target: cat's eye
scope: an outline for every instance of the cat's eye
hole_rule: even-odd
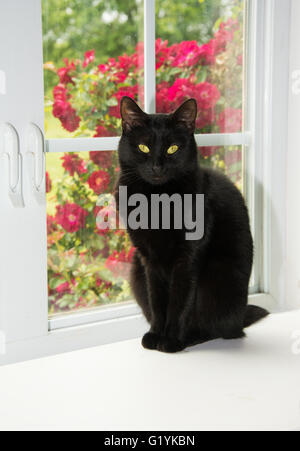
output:
[[[179,147],[176,145],[174,145],[170,147],[169,148],[167,151],[168,154],[171,155],[172,155],[178,151]]]
[[[139,146],[140,151],[141,151],[146,154],[150,153],[150,148],[149,150],[148,146],[141,144]]]

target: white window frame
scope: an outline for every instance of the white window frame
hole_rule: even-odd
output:
[[[48,322],[47,283],[46,205],[38,204],[32,194],[31,180],[27,177],[28,167],[26,141],[26,127],[32,122],[44,130],[42,52],[41,0],[11,0],[0,5],[0,70],[4,71],[8,82],[7,94],[1,95],[0,112],[0,122],[10,122],[18,133],[23,166],[23,184],[25,208],[21,209],[12,208],[7,195],[8,165],[0,166],[0,207],[3,213],[0,229],[1,254],[0,265],[0,329],[6,336],[6,354],[0,357],[0,365],[137,337],[145,331],[147,326],[136,304],[107,307],[59,317]],[[284,309],[285,197],[285,176],[287,132],[288,66],[289,40],[287,33],[290,22],[290,0],[249,0],[249,34],[247,54],[249,73],[246,92],[248,96],[245,133],[227,134],[195,135],[198,146],[241,145],[245,148],[247,175],[246,193],[251,215],[256,248],[256,260],[254,278],[255,295],[250,295],[250,302],[274,309]],[[155,112],[155,0],[145,0],[145,110],[150,113]],[[46,152],[102,151],[117,150],[119,138],[77,138],[71,139],[50,140],[46,142]],[[7,23],[11,23],[11,37],[3,36]],[[22,66],[22,75],[15,69]],[[16,106],[16,92],[19,102]]]

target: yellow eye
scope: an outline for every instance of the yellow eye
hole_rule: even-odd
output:
[[[168,154],[171,155],[172,155],[178,151],[179,147],[176,145],[174,145],[170,147],[167,151]]]
[[[140,144],[139,147],[139,148],[142,152],[147,154],[150,153],[150,148],[149,150],[148,146]]]

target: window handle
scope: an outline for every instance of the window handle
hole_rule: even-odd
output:
[[[19,138],[18,134],[16,130],[10,123],[5,123],[0,126],[0,155],[6,156],[8,160],[9,172],[8,178],[9,182],[8,192],[10,200],[15,208],[22,208],[25,206],[23,197],[22,188],[22,157],[20,151]]]
[[[27,153],[30,183],[33,191],[33,194],[37,202],[42,205],[46,203],[46,183],[45,154],[45,150],[44,137],[42,132],[38,126],[32,123],[28,126],[27,133]]]

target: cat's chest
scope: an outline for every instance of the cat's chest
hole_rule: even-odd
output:
[[[130,231],[131,238],[135,246],[146,259],[157,265],[164,265],[175,261],[180,254],[185,243],[183,235],[181,231],[159,230],[138,230],[136,231]]]

